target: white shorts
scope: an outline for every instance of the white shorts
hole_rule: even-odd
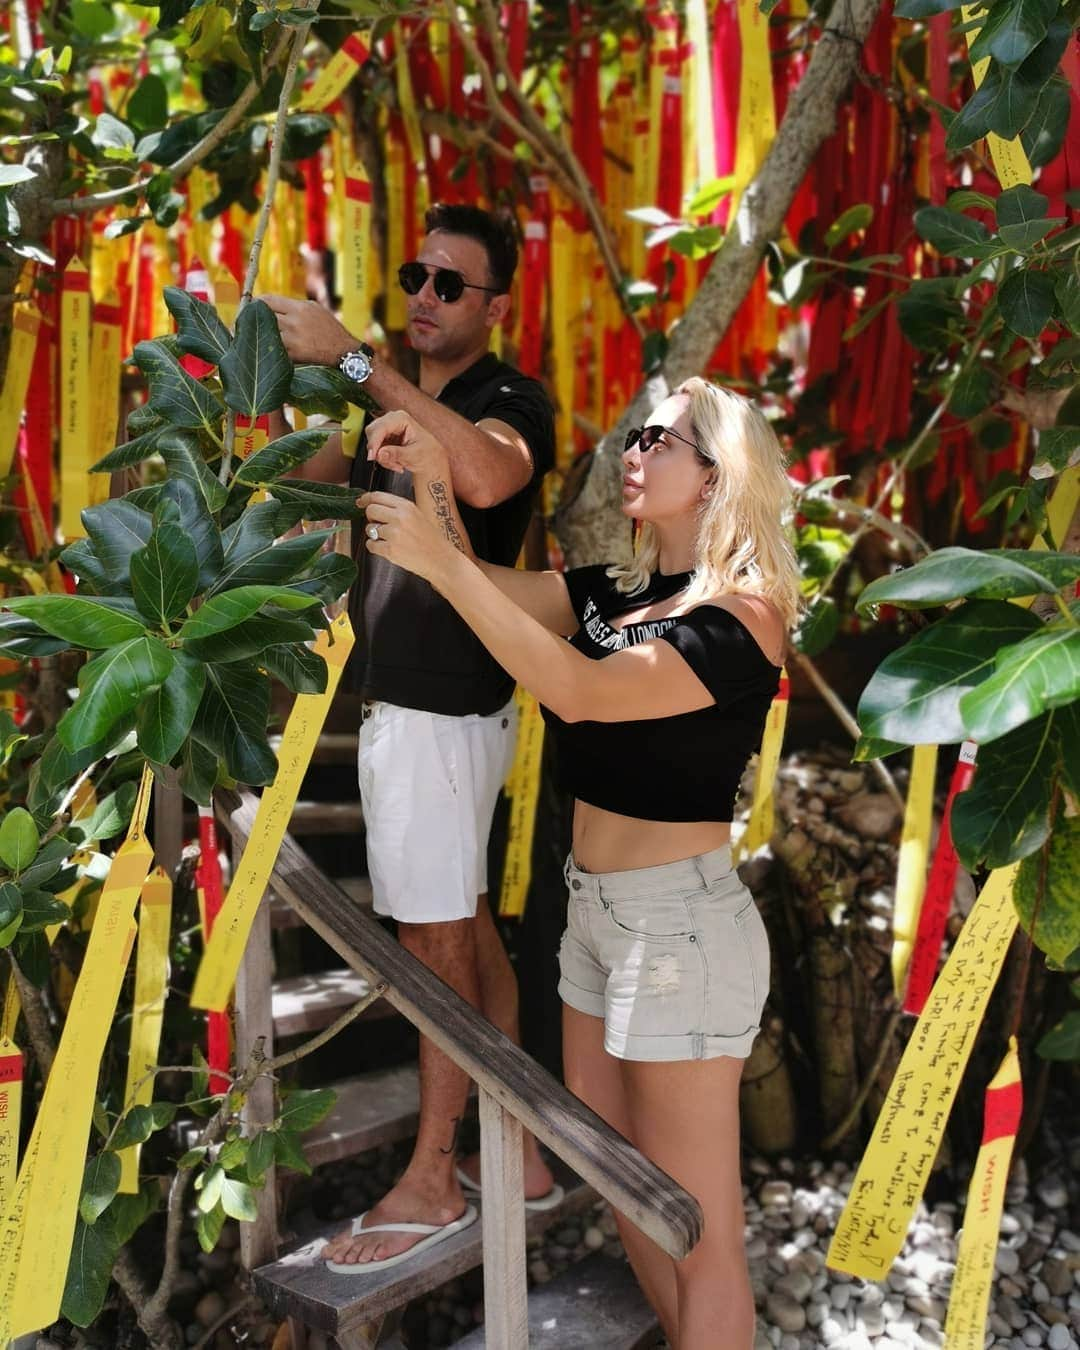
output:
[[[493,715],[445,716],[379,702],[365,705],[358,746],[358,777],[366,831],[368,865],[375,913],[411,923],[447,922],[475,916],[478,896],[487,890],[487,846],[496,799],[512,765],[516,739],[516,707],[513,700]]]

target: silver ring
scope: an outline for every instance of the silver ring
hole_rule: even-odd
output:
[[[374,540],[379,540],[380,538],[378,527],[373,524],[369,524],[366,528],[366,534],[369,539]]]

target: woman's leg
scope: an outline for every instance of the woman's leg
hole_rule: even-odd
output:
[[[604,1049],[604,1024],[602,1018],[589,1016],[565,1004],[563,1008],[563,1059],[566,1086],[610,1125],[647,1154],[648,1150],[634,1137],[622,1074],[623,1064]],[[674,1261],[617,1211],[615,1216],[621,1238],[632,1267],[646,1297],[656,1311],[668,1339],[676,1344],[677,1292]]]
[[[678,1350],[751,1350],[754,1338],[754,1306],[744,1245],[744,1216],[740,1173],[739,1084],[744,1061],[723,1057],[699,1061],[653,1062],[621,1061],[632,1138],[640,1150],[697,1198],[705,1215],[702,1239],[684,1260],[673,1263],[677,1295],[677,1333],[670,1338]]]

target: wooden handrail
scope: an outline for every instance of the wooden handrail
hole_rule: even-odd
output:
[[[689,1252],[701,1236],[702,1214],[696,1199],[657,1167],[401,946],[321,872],[290,835],[286,834],[271,875],[270,886],[356,971],[372,983],[386,983],[385,998],[510,1113],[667,1253],[679,1260]],[[239,848],[248,840],[258,803],[254,795],[220,790],[216,795],[217,814]]]

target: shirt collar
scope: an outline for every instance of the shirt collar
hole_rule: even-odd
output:
[[[498,358],[493,352],[489,351],[470,366],[449,380],[444,386],[439,396],[439,401],[445,401],[450,393],[467,393],[476,390],[492,376],[500,363]]]

